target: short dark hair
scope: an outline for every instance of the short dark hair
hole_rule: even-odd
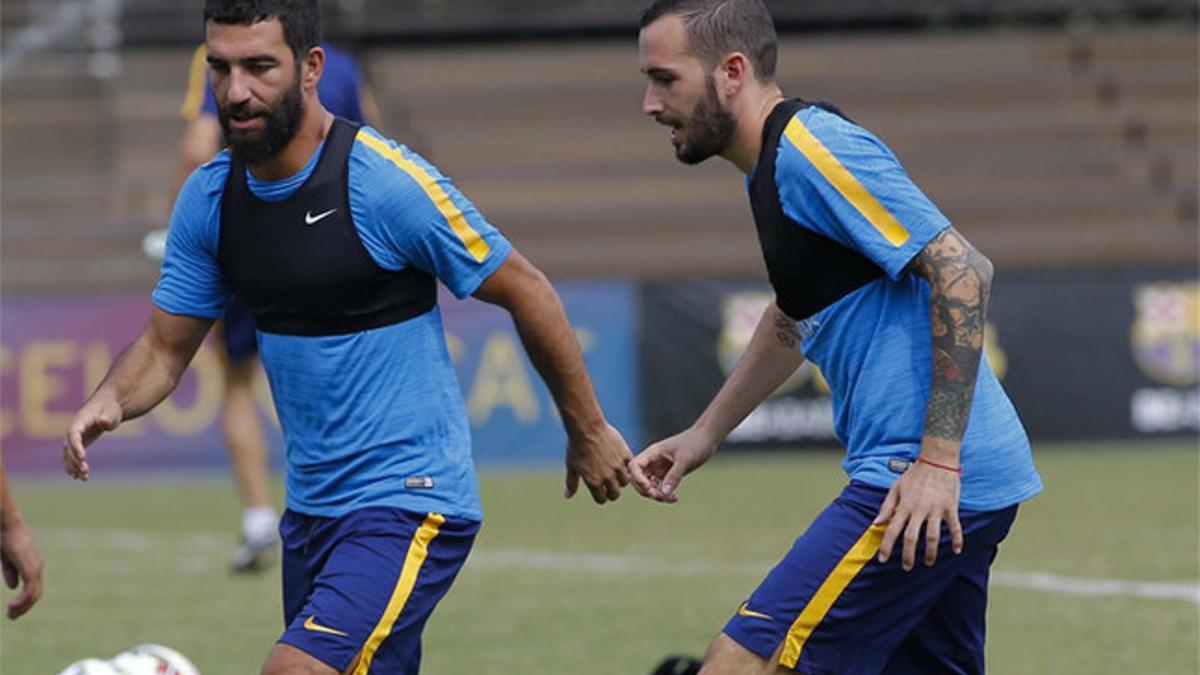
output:
[[[322,37],[321,15],[318,0],[206,0],[203,20],[221,24],[247,25],[274,18],[278,19],[282,25],[285,39],[299,62],[312,48],[320,45]]]
[[[641,14],[640,27],[644,28],[665,16],[676,15],[681,17],[686,27],[690,49],[712,67],[728,54],[737,51],[746,54],[754,68],[757,79],[761,82],[772,82],[775,77],[778,49],[777,35],[771,15],[761,0],[656,0]]]

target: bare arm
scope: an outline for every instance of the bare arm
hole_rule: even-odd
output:
[[[172,198],[177,196],[184,183],[195,169],[211,160],[221,149],[222,131],[218,119],[212,115],[200,113],[188,124],[179,145],[179,152],[177,174],[171,192]]]
[[[176,200],[188,178],[197,168],[207,162],[219,151],[222,134],[219,121],[211,115],[200,113],[188,124],[180,144],[176,173],[173,181],[170,194],[172,201]],[[148,232],[143,241],[143,250],[150,259],[160,263],[164,257],[169,227],[163,227]]]
[[[42,596],[42,578],[43,562],[21,512],[10,491],[2,458],[0,456],[0,560],[6,585],[15,589],[19,583],[23,583],[22,591],[8,605],[7,614],[10,619],[17,619],[29,610]]]
[[[799,347],[801,339],[793,320],[773,304],[766,309],[757,326],[746,351],[727,380],[707,408],[692,426],[683,432],[652,445],[638,455],[630,465],[635,487],[643,495],[665,503],[677,501],[674,490],[685,475],[705,463],[728,434],[789,377],[804,362]]]
[[[879,556],[884,562],[889,558],[896,540],[903,533],[902,566],[910,570],[914,563],[920,528],[925,527],[925,564],[935,563],[943,522],[948,526],[955,554],[962,551],[962,531],[958,516],[958,503],[961,485],[959,473],[951,469],[960,467],[961,442],[968,422],[983,347],[987,304],[991,288],[993,269],[991,263],[953,228],[948,228],[927,245],[914,259],[912,271],[929,282],[930,290],[933,377],[918,461],[893,485],[875,522],[881,524],[890,520],[881,544]]]
[[[714,447],[721,442],[756,408],[784,383],[805,360],[799,348],[801,337],[794,321],[775,305],[771,304],[760,319],[745,352],[720,390],[694,425],[713,441]]]
[[[76,414],[67,432],[63,455],[64,469],[76,479],[86,480],[90,473],[85,449],[104,432],[114,430],[122,422],[145,414],[173,391],[214,320],[171,314],[154,307],[150,318],[139,337],[122,352],[96,391]]]
[[[475,297],[504,308],[510,313],[528,355],[550,390],[564,422],[569,439],[568,450],[567,497],[574,494],[579,478],[583,479],[597,503],[618,499],[621,486],[629,484],[625,465],[630,456],[629,449],[616,431],[607,423],[597,400],[573,329],[568,320],[558,295],[545,276],[518,252],[512,251],[505,262],[476,290]]]

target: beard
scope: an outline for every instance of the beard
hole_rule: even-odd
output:
[[[219,111],[219,119],[227,142],[233,155],[245,163],[253,165],[272,159],[295,137],[304,113],[304,105],[299,78],[297,78],[295,85],[284,93],[274,106],[263,109],[254,109],[249,102],[222,107]],[[233,119],[244,121],[255,117],[263,117],[263,124],[258,129],[233,129],[230,123]]]
[[[706,76],[706,95],[695,105],[690,118],[686,123],[672,124],[678,129],[687,126],[685,141],[675,150],[677,159],[688,166],[698,164],[724,151],[731,144],[736,127],[736,120],[720,103],[716,89],[714,77]]]

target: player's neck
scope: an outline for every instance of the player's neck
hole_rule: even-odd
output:
[[[314,101],[307,105],[296,134],[282,150],[273,157],[261,163],[248,165],[250,170],[255,179],[266,182],[276,181],[292,177],[301,172],[311,159],[327,136],[334,120],[334,116],[328,112],[318,102]]]
[[[737,124],[733,140],[721,155],[736,166],[746,175],[753,174],[762,150],[762,134],[767,118],[779,103],[784,100],[784,95],[777,85],[771,84],[747,91],[745,96],[735,106],[734,112]]]

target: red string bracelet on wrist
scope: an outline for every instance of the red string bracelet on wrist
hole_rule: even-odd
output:
[[[919,454],[915,461],[922,463],[941,469],[954,472],[961,476],[963,472],[961,466],[955,467],[934,462]]]

